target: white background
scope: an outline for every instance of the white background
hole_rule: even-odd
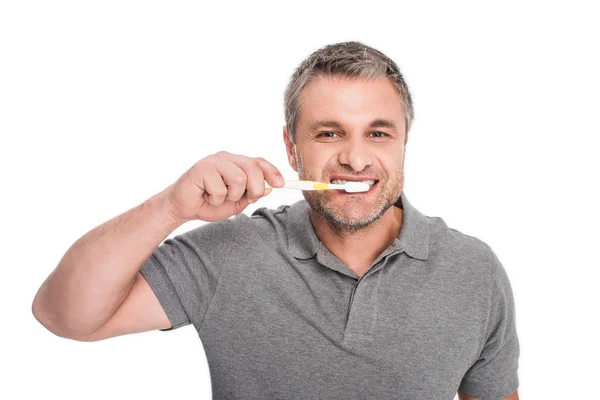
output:
[[[416,118],[408,139],[405,168],[405,191],[412,204],[426,215],[442,217],[449,226],[487,242],[496,252],[508,273],[514,292],[521,351],[519,364],[520,392],[522,399],[590,398],[598,393],[598,292],[598,170],[600,66],[598,59],[599,26],[590,2],[377,2],[287,2],[276,5],[185,2],[127,1],[81,2],[6,1],[0,7],[0,111],[2,195],[1,357],[3,362],[0,398],[111,399],[211,398],[209,370],[202,345],[192,325],[170,332],[146,332],[87,344],[54,336],[36,321],[30,311],[36,291],[67,250],[84,233],[163,190],[199,159],[219,150],[267,158],[290,179],[297,177],[287,165],[282,138],[284,89],[294,68],[313,51],[330,43],[357,39],[382,51],[398,63],[412,91]],[[244,212],[291,202],[302,198],[298,192],[276,191]],[[186,223],[169,237],[200,225],[199,221]]]

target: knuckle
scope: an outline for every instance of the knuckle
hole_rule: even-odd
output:
[[[238,201],[242,196],[242,194],[237,194],[233,195],[228,195],[227,198],[228,200],[233,201]]]
[[[246,183],[246,176],[243,174],[236,174],[232,179],[232,183],[234,184],[241,185]]]
[[[250,166],[254,169],[261,169],[261,162],[256,159],[252,159],[250,162]]]
[[[202,168],[206,163],[210,156],[208,157],[198,161],[190,168],[189,168],[188,172],[190,172],[190,173]]]
[[[208,199],[209,203],[213,204],[217,202],[222,201],[223,197],[218,195],[214,193],[211,193],[208,197]]]
[[[211,195],[215,197],[222,198],[226,196],[227,195],[227,191],[228,190],[219,188],[220,189],[215,189]]]
[[[214,155],[210,155],[205,158],[197,163],[195,167],[199,169],[202,169],[215,164],[218,160],[218,156]]]

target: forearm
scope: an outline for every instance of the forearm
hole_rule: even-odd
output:
[[[59,264],[42,285],[36,295],[33,305],[33,313],[41,323],[56,334],[66,337],[91,333],[103,325],[115,312],[127,296],[137,273],[145,261],[171,232],[183,223],[171,217],[165,192],[161,192],[138,206],[112,219],[88,232],[74,243],[60,260]]]

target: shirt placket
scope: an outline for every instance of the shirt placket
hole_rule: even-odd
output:
[[[376,273],[385,266],[389,256],[400,252],[399,246],[392,246],[382,253],[378,258],[372,267],[361,277],[357,281],[353,289],[348,307],[346,322],[343,339],[343,344],[350,347],[355,347],[368,344],[373,341],[374,331],[377,322],[378,304],[381,300],[379,297],[379,293],[381,286],[380,281],[385,274]]]

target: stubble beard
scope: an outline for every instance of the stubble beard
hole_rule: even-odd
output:
[[[340,210],[333,207],[328,199],[328,191],[303,191],[303,194],[310,207],[323,217],[334,230],[341,234],[349,234],[359,232],[370,226],[382,217],[397,201],[401,194],[404,182],[404,172],[402,167],[395,174],[400,178],[395,181],[380,180],[379,184],[387,186],[381,188],[382,191],[371,213],[362,218],[355,218],[344,215]],[[361,202],[359,195],[348,195],[348,200],[355,202]],[[300,179],[305,180],[316,180],[300,171],[299,172]]]

